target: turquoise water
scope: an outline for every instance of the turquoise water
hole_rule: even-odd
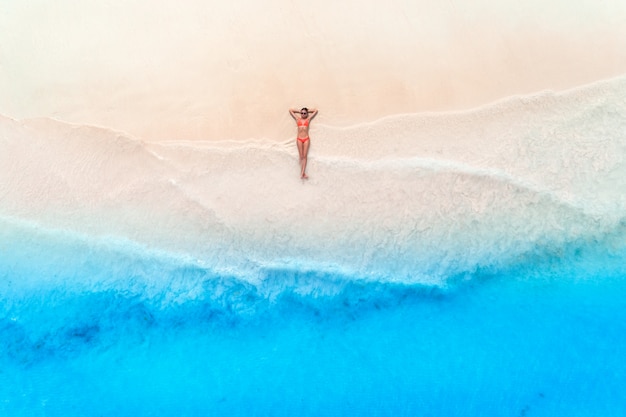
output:
[[[439,286],[393,282],[392,276],[366,280],[336,272],[258,269],[254,279],[216,271],[188,260],[154,252],[123,242],[96,242],[58,232],[42,232],[33,227],[4,224],[0,229],[0,338],[0,414],[4,416],[354,416],[620,416],[625,414],[626,362],[626,253],[623,229],[602,240],[573,243],[567,247],[539,248],[508,267],[497,270],[484,266]]]

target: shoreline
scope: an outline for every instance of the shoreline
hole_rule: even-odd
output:
[[[319,126],[332,131],[347,131],[374,126],[390,121],[409,118],[433,121],[450,117],[472,116],[491,111],[500,110],[514,110],[519,106],[519,102],[531,104],[537,101],[552,99],[559,100],[570,96],[590,94],[594,95],[601,94],[599,90],[612,89],[611,84],[616,83],[622,84],[626,82],[626,71],[625,73],[562,89],[546,89],[524,94],[515,94],[498,98],[475,106],[459,109],[435,111],[423,111],[382,114],[377,117],[367,120],[350,124],[334,124],[324,123],[324,116],[316,118],[316,122],[312,127]],[[209,144],[213,146],[221,144],[237,147],[252,143],[259,144],[279,144],[287,142],[291,143],[293,134],[283,135],[282,138],[277,137],[271,138],[264,136],[259,137],[253,136],[242,138],[229,138],[213,139],[207,138],[187,139],[183,137],[154,140],[137,136],[127,131],[112,126],[75,122],[56,117],[42,116],[20,118],[5,114],[0,114],[0,118],[4,118],[20,124],[28,124],[48,121],[75,128],[92,128],[111,132],[129,139],[149,144],[162,144],[167,145],[176,144],[180,146]],[[291,118],[282,117],[281,122],[286,123],[291,129],[292,122]]]
[[[321,124],[313,130],[308,182],[299,180],[296,150],[292,139],[281,142],[258,141],[196,144],[189,142],[152,143],[125,137],[116,131],[43,120],[27,123],[0,119],[3,138],[0,142],[0,214],[31,220],[54,229],[68,229],[91,236],[119,236],[149,247],[184,254],[210,263],[244,259],[254,266],[274,261],[287,264],[299,259],[323,265],[342,265],[359,275],[382,268],[403,277],[413,274],[439,276],[521,256],[539,245],[559,247],[576,241],[603,236],[626,218],[626,198],[618,190],[626,189],[625,138],[621,133],[626,107],[624,93],[625,76],[561,95],[544,94],[525,100],[514,99],[471,113],[385,118],[369,125],[334,130]]]

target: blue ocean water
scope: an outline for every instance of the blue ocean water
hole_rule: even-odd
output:
[[[385,277],[374,280],[321,270],[259,268],[254,279],[212,270],[194,261],[152,251],[127,242],[94,240],[60,231],[44,231],[32,225],[4,222],[0,228],[0,415],[7,416],[374,416],[619,416],[626,414],[626,361],[626,250],[624,224],[604,237],[560,247],[540,247],[506,267],[482,265],[461,277],[451,277],[442,285],[399,283]]]

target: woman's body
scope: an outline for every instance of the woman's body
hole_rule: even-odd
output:
[[[309,125],[312,118],[316,116],[318,110],[314,109],[309,110],[305,107],[299,111],[291,108],[289,111],[291,115],[296,121],[298,129],[296,142],[299,154],[301,169],[301,179],[308,179],[306,172],[307,157],[310,144],[309,131]]]

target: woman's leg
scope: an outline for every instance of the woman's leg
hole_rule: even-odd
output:
[[[299,144],[303,147],[301,154],[301,178],[306,179],[308,178],[305,171],[306,171],[308,152],[310,144],[310,140],[306,140],[308,141]]]
[[[296,139],[296,143],[299,155],[300,166],[303,158],[303,153],[304,149],[303,144],[300,140]]]

